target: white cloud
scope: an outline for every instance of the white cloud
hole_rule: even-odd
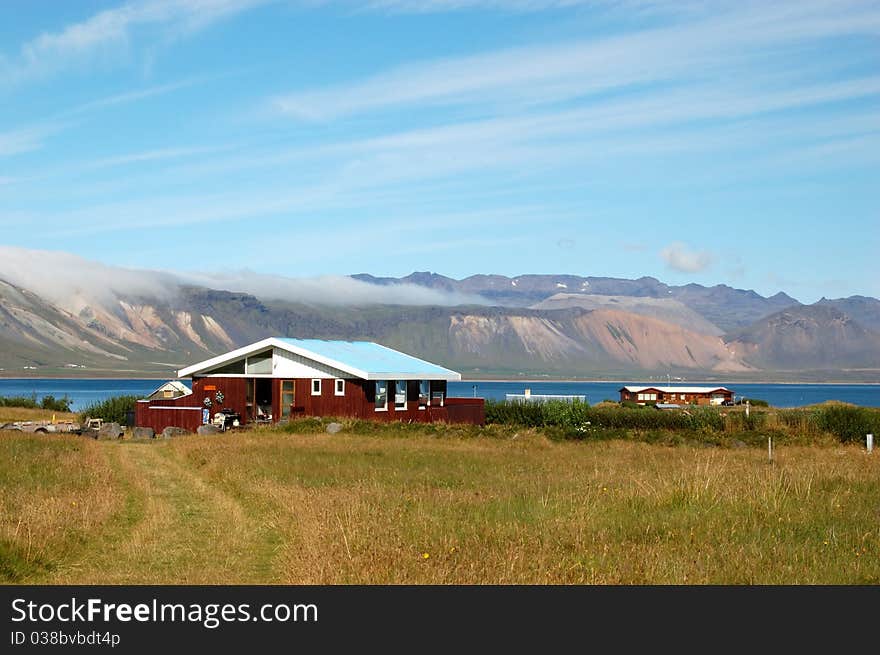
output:
[[[661,252],[661,257],[669,268],[679,272],[692,273],[700,272],[705,270],[712,264],[712,257],[710,253],[706,251],[695,251],[690,249],[684,244],[676,241],[665,248]]]
[[[118,295],[133,295],[166,298],[172,293],[171,278],[166,274],[108,266],[66,252],[35,250],[0,245],[0,279],[20,288],[28,290],[72,312],[78,312],[84,302],[110,303]]]
[[[495,106],[509,110],[511,105],[535,105],[571,100],[636,85],[712,79],[721,70],[726,79],[735,79],[735,73],[764,58],[771,62],[785,46],[794,46],[805,40],[828,39],[848,35],[877,35],[880,31],[880,8],[867,3],[846,2],[848,12],[823,0],[806,0],[798,3],[740,3],[735,6],[720,5],[717,15],[595,40],[583,40],[560,44],[529,46],[467,56],[421,62],[392,69],[364,79],[330,87],[295,92],[273,98],[270,104],[279,112],[303,120],[328,120],[383,109],[436,104],[482,107]]]
[[[323,276],[294,278],[256,273],[246,270],[236,272],[175,274],[188,283],[214,288],[251,294],[260,298],[326,305],[365,305],[376,304],[431,305],[488,304],[486,300],[477,295],[456,293],[408,284],[375,285],[345,276]]]
[[[41,149],[46,138],[52,134],[62,129],[60,125],[50,124],[41,124],[21,128],[12,131],[0,132],[0,157],[6,157]]]
[[[245,11],[271,0],[139,0],[99,12],[82,21],[68,25],[55,32],[45,32],[22,45],[17,55],[0,56],[0,82],[15,83],[96,61],[115,63],[120,60],[120,54],[129,48],[138,30],[157,27],[163,30],[166,36],[181,35],[198,31],[217,21]]]
[[[485,300],[477,295],[454,293],[406,284],[374,285],[344,276],[324,276],[295,278],[262,274],[246,270],[227,272],[183,272],[134,269],[108,265],[65,252],[34,250],[0,245],[0,280],[29,291],[75,314],[87,305],[97,305],[112,309],[119,298],[135,298],[169,300],[175,297],[181,285],[194,285],[217,289],[251,294],[265,300],[279,300],[326,305],[361,305],[378,304],[433,305],[487,304]]]

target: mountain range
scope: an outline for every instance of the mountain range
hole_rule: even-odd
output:
[[[860,295],[806,305],[781,292],[770,297],[728,286],[668,285],[654,278],[625,279],[563,275],[477,275],[459,280],[428,272],[416,272],[400,279],[362,274],[343,279],[356,291],[344,304],[277,291],[256,293],[224,288],[222,282],[201,285],[162,274],[149,286],[128,290],[77,286],[75,292],[56,294],[25,282],[29,277],[19,270],[13,280],[0,271],[0,375],[9,377],[68,375],[173,376],[183,366],[268,336],[374,340],[458,370],[468,377],[572,377],[588,379],[666,378],[703,379],[876,380],[880,371],[880,301]],[[432,290],[432,298],[454,299],[443,303],[377,302],[374,292],[383,290]]]

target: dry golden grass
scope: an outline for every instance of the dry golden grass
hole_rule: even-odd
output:
[[[50,410],[0,406],[0,424],[18,421],[51,421],[54,417],[58,422],[67,421],[77,422],[77,415],[73,413],[55,412]]]
[[[9,529],[23,515],[33,517],[67,491],[67,476],[92,478],[77,468],[111,469],[102,485],[114,488],[115,497],[89,529],[56,513],[30,529],[41,545],[41,560],[50,562],[20,579],[53,583],[388,583],[839,584],[880,583],[880,457],[851,446],[789,446],[779,449],[771,466],[765,450],[659,446],[630,442],[555,442],[531,430],[510,431],[506,438],[403,435],[391,429],[383,435],[292,435],[269,430],[142,444],[68,440],[84,448],[57,454],[77,460],[47,480],[39,466],[32,469],[44,496],[31,507],[21,491],[26,475],[12,486],[17,503],[6,505],[7,481],[3,479],[4,511],[2,543],[18,552],[25,546],[21,534]],[[55,550],[50,535],[68,529],[85,537],[81,547]]]
[[[106,523],[119,509],[118,482],[108,462],[106,450],[95,441],[76,437],[56,435],[35,435],[0,431],[0,580],[17,581],[48,576],[106,528]]]

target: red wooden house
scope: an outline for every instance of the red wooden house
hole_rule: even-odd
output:
[[[640,404],[675,404],[720,405],[733,402],[734,391],[724,387],[671,386],[625,386],[620,389],[620,401],[630,401]]]
[[[483,398],[448,398],[446,382],[461,380],[461,374],[372,342],[304,340],[272,337],[179,370],[178,378],[192,377],[192,393],[175,398],[152,397],[137,402],[134,424],[160,431],[169,425],[193,431],[200,425],[213,421],[214,415],[225,410],[238,414],[242,423],[276,423],[280,420],[304,416],[331,416],[393,421],[485,423]]]

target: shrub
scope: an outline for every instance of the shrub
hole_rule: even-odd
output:
[[[21,396],[15,397],[0,397],[0,406],[11,407],[16,407],[34,409],[39,407],[36,401],[35,393],[32,397],[25,397]]]
[[[868,433],[878,433],[880,429],[880,412],[862,407],[855,407],[839,405],[826,406],[817,410],[817,421],[820,428],[836,435],[841,442],[855,442],[862,441]]]
[[[79,415],[82,422],[87,418],[101,418],[107,422],[115,422],[125,426],[128,420],[128,413],[134,411],[136,402],[140,397],[133,395],[113,397],[91,404],[81,411]]]
[[[631,407],[624,404],[618,407],[590,407],[587,403],[558,401],[530,402],[515,401],[511,402],[486,401],[486,422],[530,427],[562,427],[574,437],[582,437],[590,432],[587,427],[615,430],[714,430],[719,431],[723,429],[723,417],[715,408],[695,407],[685,411],[663,411],[650,407],[646,408],[638,405]]]
[[[70,412],[71,400],[65,395],[62,399],[57,399],[52,395],[47,395],[42,398],[40,405],[42,409],[60,412]]]
[[[62,399],[57,399],[51,395],[45,395],[39,403],[36,399],[36,394],[33,394],[29,397],[20,396],[16,397],[0,397],[0,406],[11,407],[16,407],[32,409],[41,409],[62,412],[69,412],[71,401],[66,394]]]

